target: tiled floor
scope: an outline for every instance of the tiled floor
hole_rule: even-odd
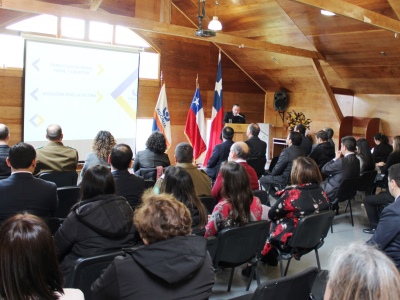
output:
[[[345,204],[341,202],[340,209],[340,214],[336,216],[333,222],[333,234],[329,232],[324,244],[319,250],[320,261],[322,269],[327,269],[330,254],[335,246],[346,245],[354,241],[366,241],[372,236],[362,232],[362,229],[368,227],[368,222],[364,208],[361,205],[361,197],[357,196],[356,201],[352,202],[354,221],[354,227],[351,226],[350,216],[349,212],[344,213]],[[228,299],[248,293],[245,291],[247,281],[241,277],[241,271],[242,267],[238,267],[235,271],[231,291],[226,292],[230,273],[230,269],[219,272],[215,275],[216,281],[210,299]],[[288,275],[297,273],[311,266],[317,266],[314,251],[302,257],[300,261],[292,260],[288,273]],[[280,277],[279,266],[273,267],[260,264],[259,267],[261,282]],[[257,286],[256,281],[253,281],[249,292],[253,292]]]

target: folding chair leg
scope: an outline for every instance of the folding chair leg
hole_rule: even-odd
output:
[[[353,215],[352,212],[351,199],[348,200],[348,201],[350,212],[352,226],[354,227]]]
[[[230,291],[233,277],[234,271],[235,268],[233,268],[232,267],[230,276],[229,280],[228,287],[227,291],[229,292]]]
[[[321,269],[319,257],[318,251],[319,250],[315,249],[316,258],[318,267],[318,270],[321,271]]]
[[[280,267],[281,278],[282,277],[284,277],[283,264],[282,257],[280,253],[279,254],[279,258],[278,256]]]
[[[250,277],[247,284],[246,291],[249,291],[250,286],[253,279],[254,274],[256,275],[257,285],[258,286],[260,285],[260,281],[259,272],[257,267],[257,263],[256,263],[252,265],[252,270],[250,276]]]
[[[286,276],[288,271],[289,267],[292,257],[291,256],[288,260],[285,270],[284,276]]]

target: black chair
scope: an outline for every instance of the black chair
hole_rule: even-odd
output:
[[[329,271],[327,270],[321,270],[316,277],[311,291],[313,298],[313,300],[322,300],[325,298],[324,297],[326,286],[328,279]]]
[[[144,188],[146,189],[153,188],[155,184],[155,181],[152,179],[145,179],[144,182]]]
[[[58,206],[57,210],[55,214],[55,217],[62,218],[66,218],[68,215],[70,211],[72,206],[78,202],[80,198],[80,187],[78,186],[64,186],[66,187],[61,187],[57,188],[58,202]]]
[[[247,160],[247,163],[255,170],[259,180],[264,174],[265,173],[266,157],[261,157],[263,158],[255,158]]]
[[[280,265],[281,276],[286,276],[291,260],[297,252],[304,254],[314,250],[315,252],[318,268],[318,270],[321,270],[320,262],[318,253],[318,249],[324,244],[324,240],[327,235],[330,226],[334,217],[334,212],[330,210],[328,211],[309,215],[301,219],[293,233],[292,237],[289,239],[288,246],[290,247],[291,251],[287,253],[282,251],[277,247],[273,246],[278,252],[278,258]],[[283,273],[283,259],[288,260],[285,271]]]
[[[207,238],[207,249],[211,258],[212,261],[214,261],[218,246],[219,242],[219,240],[218,238],[214,236],[211,236]]]
[[[346,205],[345,212],[347,212],[347,208],[349,207],[351,219],[351,223],[354,228],[354,223],[353,218],[351,202],[354,198],[357,193],[357,188],[359,183],[360,177],[356,177],[358,178],[350,178],[344,179],[341,183],[338,188],[335,196],[334,201],[330,202],[330,207],[338,213],[339,208],[338,203],[347,201]],[[331,227],[331,232],[333,232],[333,230]]]
[[[231,268],[231,272],[227,291],[230,291],[235,267],[248,263],[252,263],[252,269],[246,290],[249,290],[250,285],[254,274],[255,274],[258,285],[260,282],[257,266],[261,250],[262,250],[269,232],[270,222],[268,221],[256,221],[241,227],[231,227],[221,230],[218,235],[219,242],[213,264],[216,272],[221,268]]]
[[[212,196],[199,196],[200,201],[201,201],[208,211],[209,214],[213,214],[212,213],[217,203],[216,199]]]
[[[311,267],[301,272],[287,277],[283,277],[274,280],[270,280],[258,286],[254,293],[230,299],[231,300],[277,300],[275,299],[284,300],[306,300],[310,299],[310,295],[312,290],[313,284],[318,273],[318,269],[315,267]]]
[[[276,164],[279,158],[279,156],[274,156],[276,157],[273,157],[270,163],[269,167],[268,172],[272,172],[272,171]]]
[[[123,251],[117,251],[115,252],[109,253],[96,256],[81,258],[75,261],[74,265],[72,267],[69,275],[66,279],[65,288],[76,288],[81,290],[84,294],[86,300],[92,299],[91,289],[90,288],[93,282],[99,278],[103,271],[105,269],[109,266],[116,256],[125,254]]]
[[[38,174],[38,178],[48,181],[53,182],[58,186],[56,187],[73,186],[77,186],[78,174],[76,171],[69,171],[67,172],[45,172]]]
[[[269,206],[270,204],[269,200],[269,196],[267,192],[263,190],[253,190],[253,194],[254,196],[259,198],[262,204],[267,205]]]
[[[377,170],[372,170],[370,171],[366,171],[361,174],[359,179],[357,187],[357,191],[361,191],[365,192],[365,196],[373,194],[372,193],[372,192],[375,180],[377,174]]]
[[[156,181],[157,173],[157,168],[155,167],[151,168],[140,168],[137,172],[136,170],[135,174],[145,179],[150,179],[154,181],[154,182]]]

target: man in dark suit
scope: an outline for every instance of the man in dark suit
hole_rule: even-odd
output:
[[[116,144],[111,151],[108,161],[111,166],[112,174],[113,175],[116,187],[116,194],[125,198],[134,210],[141,202],[141,197],[144,191],[145,187],[144,179],[143,178],[130,173],[127,169],[132,167],[133,162],[132,161],[133,153],[130,146],[126,144]]]
[[[246,134],[249,139],[244,142],[249,146],[250,151],[249,153],[248,160],[252,159],[265,158],[266,156],[266,152],[267,144],[258,137],[260,132],[260,128],[258,124],[257,123],[253,123],[248,126]]]
[[[11,168],[7,165],[6,160],[7,156],[8,158],[10,148],[8,144],[9,142],[10,137],[10,133],[8,127],[4,124],[0,124],[0,176],[9,176],[11,173]]]
[[[15,214],[26,211],[40,217],[48,217],[54,215],[58,205],[57,188],[56,184],[51,182],[36,178],[32,174],[36,165],[36,154],[35,149],[31,145],[24,143],[20,143],[13,145],[10,149],[9,156],[6,161],[11,168],[12,172],[11,176],[6,179],[0,180],[0,222]]]
[[[231,147],[228,159],[228,161],[233,161],[242,165],[246,171],[249,176],[250,182],[250,186],[252,190],[259,190],[259,184],[257,175],[255,171],[246,161],[249,152],[249,148],[246,143],[242,142],[235,142]],[[212,196],[218,201],[222,199],[222,195],[221,193],[223,185],[223,180],[221,171],[219,172],[216,179],[215,183],[212,189]]]
[[[341,150],[337,151],[334,159],[325,164],[321,171],[324,175],[328,176],[326,180],[320,184],[322,188],[323,188],[327,195],[329,201],[333,201],[335,197],[337,190],[343,179],[351,178],[355,178],[359,176],[360,172],[360,163],[359,159],[355,156],[356,146],[356,141],[354,137],[350,136],[346,136],[341,139]],[[342,154],[345,157],[341,157]]]
[[[400,200],[399,202],[400,194],[400,164],[394,164],[389,168],[388,175],[388,188],[391,194],[395,199],[393,203],[386,207],[383,210],[377,227],[371,239],[366,243],[376,245],[389,257],[393,260],[397,268],[400,268]]]
[[[260,178],[260,184],[268,193],[272,185],[287,185],[290,181],[290,177],[293,160],[300,156],[305,156],[304,151],[300,147],[301,142],[302,138],[301,134],[293,131],[288,136],[286,142],[288,147],[283,150],[280,155],[276,164],[270,174],[264,176]]]
[[[299,132],[300,133],[302,137],[302,141],[300,145],[300,148],[302,148],[306,156],[307,156],[311,153],[312,147],[312,140],[305,136],[306,131],[306,127],[302,124],[297,124],[294,129],[295,132]]]
[[[240,113],[240,107],[238,104],[234,104],[232,110],[232,112],[226,112],[224,116],[223,123],[223,124],[230,123],[239,123],[243,124],[246,123],[245,115]]]
[[[234,130],[228,126],[223,128],[222,133],[223,142],[215,146],[213,150],[212,154],[208,161],[207,166],[205,170],[207,174],[211,179],[214,182],[220,168],[221,163],[227,160],[229,155],[230,149],[233,144],[232,140],[234,135]]]
[[[318,132],[317,131],[316,138],[317,144],[309,155],[309,157],[313,159],[317,164],[321,170],[324,165],[335,157],[335,150],[333,146],[328,141],[328,133],[322,130]]]

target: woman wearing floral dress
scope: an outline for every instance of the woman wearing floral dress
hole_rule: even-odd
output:
[[[249,221],[257,221],[261,220],[262,212],[262,206],[259,198],[253,196],[250,186],[250,180],[245,168],[238,163],[234,162],[228,162],[221,167],[221,171],[223,179],[223,184],[222,195],[225,198],[216,205],[206,227],[205,238],[216,235],[219,231],[226,227],[237,227],[246,225]]]
[[[286,252],[291,250],[288,246],[288,241],[292,235],[300,219],[308,215],[329,209],[328,200],[325,193],[319,185],[322,180],[321,174],[318,167],[314,161],[307,157],[298,157],[293,163],[291,174],[291,179],[292,185],[279,192],[280,197],[275,204],[268,212],[268,216],[271,221],[270,236],[269,236],[262,252],[264,262],[271,265],[277,265],[277,251],[273,249],[273,245]]]

